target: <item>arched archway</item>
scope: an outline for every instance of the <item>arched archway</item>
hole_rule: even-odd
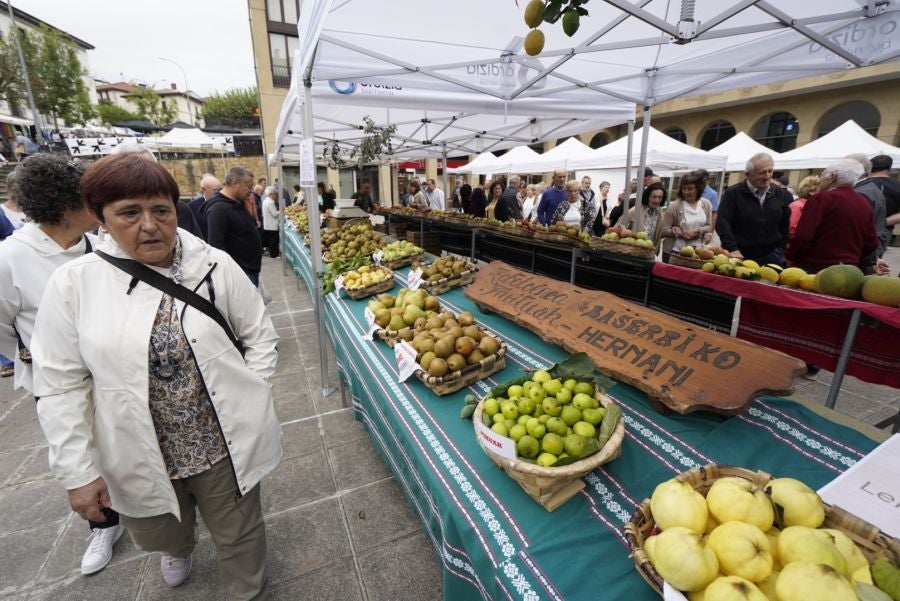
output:
[[[753,139],[776,152],[782,152],[793,150],[796,146],[796,141],[799,130],[799,124],[795,116],[788,112],[783,111],[774,113],[760,119],[754,127],[752,133]]]
[[[556,146],[558,146],[560,145],[567,140],[573,136],[565,136],[567,137],[563,137],[556,140]]]
[[[709,150],[725,142],[736,134],[736,130],[732,123],[726,120],[717,120],[710,124],[704,131],[700,140],[700,148],[703,150]]]
[[[668,136],[678,141],[683,143],[687,143],[687,135],[683,128],[677,127],[671,127],[666,129],[663,133]]]
[[[609,138],[605,133],[601,132],[594,135],[591,139],[589,145],[592,149],[596,149],[604,146],[609,143]]]
[[[837,106],[828,111],[821,119],[816,130],[816,137],[822,137],[847,121],[852,119],[861,127],[875,137],[881,124],[880,110],[871,103],[864,101],[851,101]]]

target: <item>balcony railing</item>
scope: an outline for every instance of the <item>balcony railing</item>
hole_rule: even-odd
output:
[[[291,70],[289,66],[285,65],[272,65],[273,86],[278,87],[289,88],[291,80]]]

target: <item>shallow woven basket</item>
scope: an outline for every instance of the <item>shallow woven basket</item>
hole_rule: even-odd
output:
[[[656,257],[657,251],[655,248],[645,248],[634,245],[617,242],[611,242],[598,237],[592,237],[590,244],[590,248],[606,252],[630,256],[643,259],[650,261],[654,261]]]
[[[549,511],[553,511],[579,492],[585,485],[582,478],[596,468],[617,458],[620,454],[625,431],[624,419],[620,419],[612,435],[605,445],[596,453],[566,466],[556,467],[544,467],[524,461],[511,461],[480,445],[491,460],[521,486],[528,495]],[[476,439],[478,436],[477,423],[481,423],[485,398],[481,398],[477,406],[473,417]],[[613,402],[610,397],[595,389],[595,396],[604,408]]]
[[[390,275],[380,282],[366,287],[352,290],[343,287],[343,289],[349,297],[355,300],[359,300],[376,294],[387,292],[393,289],[394,285],[394,281],[393,272],[387,269]]]
[[[896,564],[900,558],[900,541],[884,534],[876,527],[838,507],[825,504],[825,520],[821,527],[837,529],[843,532],[854,541],[870,562],[882,557],[890,559]],[[630,520],[624,527],[625,537],[637,570],[641,576],[658,594],[662,595],[663,580],[652,565],[643,548],[644,541],[652,534],[655,526],[650,507],[650,499],[645,499],[638,507]],[[767,473],[760,471],[753,471],[739,467],[711,464],[681,473],[675,479],[688,483],[696,490],[704,495],[716,480],[727,477],[739,477],[750,481],[756,486],[763,489],[773,477]]]
[[[578,237],[565,234],[553,233],[551,232],[535,231],[533,235],[534,239],[541,240],[547,242],[572,246],[582,245],[581,241]]]
[[[524,238],[533,238],[536,232],[522,227],[501,226],[497,228],[497,231],[513,236]]]
[[[432,282],[423,282],[422,285],[431,295],[436,296],[444,293],[454,288],[471,284],[475,278],[477,269],[473,266],[469,270],[453,276]]]
[[[439,377],[431,376],[424,370],[417,370],[414,375],[429,388],[439,396],[450,394],[473,384],[477,381],[485,378],[505,368],[505,357],[508,347],[504,341],[500,341],[500,346],[497,352],[472,365],[468,365],[464,368]]]
[[[669,262],[670,264],[695,269],[701,269],[705,263],[710,261],[693,257],[684,257],[676,253],[670,254]]]
[[[381,260],[381,265],[389,269],[394,270],[410,265],[415,262],[421,260],[424,256],[424,250],[421,252],[416,254],[390,261]]]

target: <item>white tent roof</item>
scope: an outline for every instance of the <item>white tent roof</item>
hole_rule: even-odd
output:
[[[539,159],[541,155],[527,146],[518,146],[511,149],[501,156],[496,157],[493,161],[475,167],[470,173],[477,174],[508,173],[520,173],[519,165],[526,162]]]
[[[521,162],[515,166],[514,172],[521,173],[540,173],[549,172],[561,168],[567,168],[572,161],[593,156],[594,150],[575,137],[571,137],[553,148],[542,154],[534,160]]]
[[[745,132],[741,131],[725,142],[709,151],[716,154],[724,155],[728,157],[726,171],[744,171],[749,158],[758,153],[765,152],[772,156],[777,169],[782,169],[781,163],[783,155],[770,149],[751,138]]]
[[[896,161],[900,161],[900,148],[888,144],[874,137],[864,130],[854,120],[849,120],[831,132],[799,148],[783,153],[780,158],[776,161],[775,166],[779,170],[823,168],[833,161],[844,157],[851,153],[862,153],[870,157],[880,154],[890,155]]]
[[[152,145],[157,146],[189,148],[205,148],[214,149],[218,147],[213,139],[197,128],[174,128],[159,138],[147,138],[152,141]]]
[[[722,170],[727,162],[725,155],[704,151],[680,142],[651,127],[649,131],[646,165],[656,169],[668,171],[702,168],[713,170]],[[626,166],[627,148],[628,140],[626,136],[593,151],[591,156],[570,161],[568,165],[568,169],[601,169],[622,168]],[[640,143],[643,133],[643,127],[634,131],[634,142],[632,150],[632,166],[639,165]]]
[[[484,167],[496,163],[497,157],[492,153],[486,152],[480,154],[467,164],[461,167],[448,169],[448,172],[452,174],[459,174],[482,173],[481,169]]]

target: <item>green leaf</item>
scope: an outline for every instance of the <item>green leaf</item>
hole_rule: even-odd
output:
[[[554,463],[552,467],[560,467],[572,464],[579,460],[579,458],[575,458],[571,456],[567,456],[559,459]]]
[[[589,380],[593,379],[593,373],[595,370],[595,366],[593,362],[587,354],[583,352],[579,352],[571,355],[561,362],[551,367],[549,371],[553,376],[563,380],[569,379],[584,380]]]
[[[600,425],[599,432],[597,439],[601,449],[608,442],[616,428],[622,416],[622,409],[617,405],[613,403],[606,406],[606,412]]]
[[[535,465],[537,464],[536,460],[527,458],[521,456],[517,456],[516,459],[517,462],[522,462],[531,464]]]
[[[589,11],[582,7],[580,6],[575,9],[580,16],[587,16],[589,15]]]
[[[562,14],[563,6],[562,0],[551,0],[547,5],[544,14],[544,21],[553,24],[557,22]]]
[[[482,413],[482,422],[485,426],[489,428],[492,427],[493,423],[491,417],[486,413]]]

